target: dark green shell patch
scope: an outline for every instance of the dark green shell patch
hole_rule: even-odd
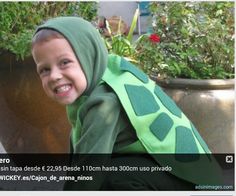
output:
[[[202,138],[193,124],[190,122],[193,132],[195,136],[198,140],[200,143],[202,147],[205,151],[206,153],[210,153],[210,151],[207,145]]]
[[[147,75],[132,64],[124,59],[123,57],[121,60],[121,64],[120,66],[121,70],[130,72],[131,73],[134,75],[140,80],[145,83],[148,83],[149,80]]]
[[[187,153],[191,154],[199,153],[198,148],[192,133],[190,129],[186,127],[182,126],[178,126],[177,128],[176,126],[176,153]]]
[[[150,126],[150,129],[153,134],[160,140],[163,141],[171,129],[171,128],[173,125],[173,120],[165,113],[161,113],[154,121]]]
[[[175,103],[170,97],[166,95],[160,87],[156,85],[156,86],[154,91],[156,95],[160,100],[165,107],[173,114],[178,117],[181,118],[182,114],[181,110],[178,107]]]
[[[133,109],[137,116],[141,116],[152,113],[157,112],[159,109],[160,108],[151,92],[143,86],[127,85],[126,83],[125,88],[127,93]]]

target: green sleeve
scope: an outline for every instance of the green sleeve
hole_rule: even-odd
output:
[[[81,133],[80,138],[77,142],[75,146],[74,153],[111,153],[124,146],[128,144],[132,143],[137,140],[136,134],[129,122],[126,115],[124,111],[121,107],[121,105],[116,95],[111,91],[110,91],[108,86],[104,85],[99,85],[88,98],[81,108],[79,115],[79,117],[81,124]]]
[[[81,165],[98,164],[99,166],[108,164],[110,161],[109,155],[130,144],[137,140],[136,133],[129,122],[125,112],[122,107],[115,93],[111,90],[109,86],[102,84],[95,88],[91,95],[87,98],[85,102],[81,101],[81,105],[74,108],[76,110],[69,109],[70,113],[69,118],[71,118],[70,122],[74,124],[73,131],[79,132],[72,146],[73,150],[71,165]],[[93,181],[80,181],[79,183],[71,182],[66,182],[64,189],[67,190],[99,190],[106,178],[104,173],[92,173]],[[80,156],[80,154],[97,154],[99,153],[109,154],[106,156]],[[92,174],[87,172],[83,172],[84,177]],[[78,173],[71,172],[73,175]],[[73,156],[74,154],[78,154],[78,156]],[[81,175],[81,172],[77,174]]]

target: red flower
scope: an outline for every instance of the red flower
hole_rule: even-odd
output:
[[[149,36],[149,40],[153,43],[159,43],[160,41],[160,37],[156,34],[152,34]]]

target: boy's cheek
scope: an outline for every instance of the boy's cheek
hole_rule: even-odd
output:
[[[44,84],[42,80],[42,86],[44,91],[48,97],[51,97],[51,94],[47,86],[47,85]]]

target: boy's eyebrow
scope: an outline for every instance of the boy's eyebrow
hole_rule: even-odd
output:
[[[46,64],[40,63],[35,65],[38,66],[36,68],[37,72]]]
[[[72,54],[68,53],[64,53],[60,55],[56,58],[61,58],[65,56],[70,56]]]
[[[45,63],[36,63],[37,67],[39,68],[45,65]]]
[[[64,54],[61,54],[55,58],[59,58],[57,59],[62,58],[66,56],[70,56],[70,53],[62,53]],[[41,62],[43,63],[36,63],[37,67],[37,69],[42,67],[43,66],[47,64],[48,63]]]

